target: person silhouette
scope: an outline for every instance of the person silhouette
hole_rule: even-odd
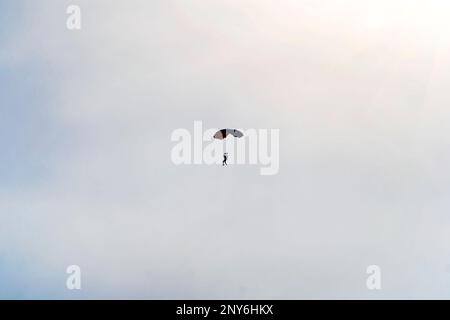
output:
[[[228,154],[226,153],[224,153],[224,157],[222,165],[224,166],[227,165]]]

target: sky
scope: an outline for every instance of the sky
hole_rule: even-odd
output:
[[[110,0],[0,1],[0,231],[0,298],[7,299],[351,299],[448,299],[450,295],[450,149],[450,98],[447,85],[450,78],[450,4],[443,0],[354,0],[330,1],[308,0],[114,1]],[[280,129],[280,169],[278,175],[262,176],[254,165],[174,165],[170,157],[174,145],[170,134],[179,127],[191,130],[198,119],[205,128]],[[66,269],[70,264],[81,267],[82,290],[66,289]],[[371,265],[380,266],[382,290],[368,290],[366,268]],[[66,29],[68,5],[81,7],[81,30]]]

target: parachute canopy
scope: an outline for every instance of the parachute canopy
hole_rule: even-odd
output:
[[[215,133],[214,138],[217,139],[222,140],[226,138],[227,136],[231,134],[232,135],[235,137],[239,138],[243,137],[243,133],[240,131],[236,129],[222,129]]]

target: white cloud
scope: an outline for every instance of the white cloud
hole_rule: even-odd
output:
[[[206,2],[81,1],[83,29],[76,33],[65,29],[65,7],[49,1],[27,7],[26,24],[14,29],[17,34],[9,43],[9,53],[1,62],[19,66],[30,60],[45,65],[54,91],[49,100],[49,118],[63,126],[68,138],[50,155],[44,154],[51,168],[45,180],[24,190],[5,190],[1,192],[0,210],[2,214],[0,250],[8,265],[29,266],[4,295],[14,292],[27,297],[74,297],[65,290],[65,267],[78,263],[86,277],[81,297],[246,298],[447,297],[441,283],[447,283],[448,228],[446,191],[448,184],[446,141],[448,134],[445,79],[448,75],[448,49],[441,35],[447,32],[426,19],[415,25],[417,7],[389,7],[388,2],[348,1],[339,6],[328,1],[283,1],[274,6],[272,1]],[[262,178],[252,167],[174,167],[170,160],[170,132],[179,127],[189,127],[199,118],[209,127],[223,126],[281,128],[280,175]],[[376,295],[365,288],[366,267],[375,263],[383,268],[383,290]],[[384,27],[375,28],[363,18],[375,12]],[[404,8],[398,21],[396,13]]]

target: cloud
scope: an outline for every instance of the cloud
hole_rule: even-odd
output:
[[[9,168],[1,172],[8,178],[0,182],[0,241],[1,273],[10,279],[0,293],[5,298],[375,298],[446,298],[448,258],[448,201],[445,193],[449,179],[447,143],[449,129],[445,80],[448,76],[448,46],[444,37],[448,29],[428,19],[417,20],[417,11],[434,12],[435,2],[420,8],[414,0],[401,10],[385,1],[348,1],[346,6],[316,1],[283,1],[274,6],[272,1],[147,2],[78,1],[82,9],[82,31],[70,32],[65,27],[67,2],[56,5],[49,0],[8,9],[18,20],[7,20],[9,32],[3,43],[6,49],[0,58],[1,68],[10,72],[0,80],[9,85],[1,112],[13,120],[5,127],[11,138],[1,140],[2,150],[7,150]],[[280,128],[280,175],[263,178],[253,166],[175,166],[170,162],[171,132],[180,127],[191,129],[194,120],[203,120],[205,127]],[[366,266],[379,264],[383,273],[383,291],[374,293],[365,289]],[[81,265],[83,291],[71,292],[65,289],[66,266]],[[386,18],[374,23],[374,12]]]

